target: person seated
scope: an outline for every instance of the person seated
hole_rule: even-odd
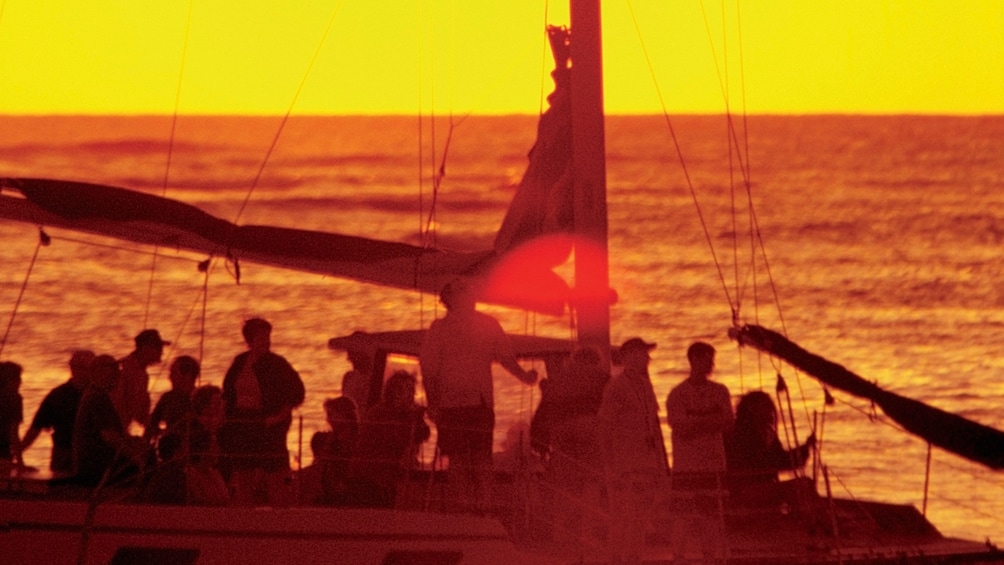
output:
[[[359,426],[357,407],[353,400],[344,396],[327,399],[323,404],[330,430],[326,431],[316,432],[312,438],[311,443],[321,478],[321,494],[308,502],[332,505],[342,505],[347,503],[346,496],[350,461],[357,441]]]
[[[383,507],[394,507],[397,481],[405,470],[414,467],[418,446],[430,437],[430,430],[423,417],[424,409],[414,403],[416,379],[410,372],[399,370],[391,375],[384,386],[384,392],[381,402],[369,408],[365,413],[360,426],[359,435],[351,461],[349,471],[357,504],[364,506]]]
[[[792,491],[801,487],[780,483],[778,475],[780,471],[800,469],[804,466],[815,444],[815,435],[810,435],[805,444],[794,449],[785,449],[778,437],[777,428],[777,412],[772,398],[764,391],[752,391],[742,397],[736,406],[736,422],[733,430],[726,438],[726,452],[730,497],[735,505],[751,507],[776,507],[784,503],[796,503]]]

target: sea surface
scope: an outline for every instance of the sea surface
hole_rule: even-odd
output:
[[[719,351],[715,377],[735,395],[760,387],[773,391],[778,372],[789,384],[791,403],[782,405],[790,438],[792,415],[799,439],[815,428],[834,494],[917,505],[945,534],[1004,543],[1004,475],[935,448],[929,460],[926,443],[900,430],[868,402],[834,390],[835,405],[825,406],[822,388],[812,378],[731,342],[726,333],[735,318],[785,331],[793,340],[889,390],[1004,430],[1004,117],[810,116],[737,118],[733,144],[723,116],[682,116],[664,117],[610,117],[606,128],[611,282],[620,299],[610,310],[614,343],[636,335],[657,343],[650,372],[660,401],[686,374],[685,347],[695,339],[710,341]],[[0,176],[62,178],[128,187],[183,201],[233,222],[287,226],[419,244],[433,206],[438,245],[459,249],[488,249],[523,171],[536,133],[534,116],[419,119],[412,117],[181,117],[0,117]],[[202,360],[202,383],[218,385],[233,356],[243,350],[239,327],[244,319],[261,315],[274,322],[273,349],[291,360],[306,382],[307,396],[288,441],[294,466],[310,463],[309,436],[325,426],[321,403],[340,392],[341,377],[349,366],[343,354],[327,349],[327,339],[357,330],[416,329],[442,314],[433,296],[251,264],[241,264],[239,283],[233,266],[217,259],[207,276],[197,270],[198,254],[152,248],[46,227],[52,245],[40,247],[38,227],[0,219],[0,325],[5,337],[0,358],[22,363],[25,418],[30,420],[46,392],[67,378],[67,361],[76,347],[124,356],[141,328],[156,327],[174,343],[151,373],[154,402],[169,386],[165,368],[172,357],[188,353]],[[506,448],[506,430],[528,421],[540,393],[501,373],[497,377],[497,449]],[[484,306],[512,333],[570,337],[569,319]],[[45,434],[25,456],[30,465],[47,467],[49,442]],[[414,368],[412,360],[396,359],[396,365]]]

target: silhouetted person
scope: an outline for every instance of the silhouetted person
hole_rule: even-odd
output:
[[[779,471],[799,469],[804,466],[815,443],[815,436],[811,434],[804,445],[790,450],[784,448],[778,436],[777,427],[777,411],[771,396],[762,391],[751,391],[743,396],[737,404],[735,427],[726,438],[726,450],[728,469],[728,484],[732,500],[735,504],[743,506],[778,506],[783,502],[792,502],[790,489],[781,488],[778,475]]]
[[[588,524],[598,521],[604,474],[598,434],[599,425],[598,413],[605,387],[610,378],[609,372],[602,367],[599,353],[595,349],[585,348],[574,352],[563,368],[540,383],[542,397],[531,423],[530,433],[535,450],[548,455],[546,476],[554,494],[550,507],[554,516],[556,541],[575,540],[582,536]]]
[[[439,297],[448,311],[445,316],[432,322],[426,334],[421,348],[420,363],[430,416],[436,426],[438,435],[437,444],[440,454],[448,458],[448,477],[454,500],[470,500],[477,509],[483,510],[492,463],[493,433],[495,421],[492,370],[492,363],[497,360],[507,371],[526,384],[535,384],[537,377],[536,370],[524,370],[517,362],[508,338],[497,320],[476,310],[476,296],[473,288],[463,281],[457,280],[445,285]]]
[[[134,476],[145,462],[146,454],[145,444],[142,439],[129,436],[113,405],[109,394],[120,377],[119,363],[109,355],[97,355],[92,362],[90,382],[84,392],[76,416],[72,441],[73,447],[75,476],[73,482],[87,486],[97,486],[107,477],[107,484],[115,484]]]
[[[31,424],[22,441],[22,450],[27,450],[34,442],[43,430],[52,430],[52,448],[49,468],[55,475],[70,475],[73,469],[72,439],[74,422],[81,398],[90,378],[90,366],[95,356],[93,352],[85,350],[73,352],[69,362],[70,379],[50,391],[43,400],[38,409]]]
[[[695,341],[687,350],[690,372],[688,378],[674,387],[666,398],[667,420],[671,430],[673,461],[672,487],[673,505],[676,516],[672,527],[673,547],[677,558],[683,558],[686,548],[686,540],[692,537],[701,540],[705,559],[710,561],[724,547],[724,535],[721,510],[726,466],[724,436],[731,431],[734,421],[729,391],[724,385],[709,380],[715,366],[715,348],[709,344]],[[684,536],[684,531],[689,524],[692,536]]]
[[[226,407],[225,451],[228,456],[231,486],[234,490],[235,501],[240,504],[266,501],[277,504],[285,504],[291,497],[287,483],[290,473],[289,457],[286,439],[292,420],[292,410],[303,402],[305,393],[303,382],[297,372],[285,358],[271,351],[271,324],[262,318],[253,318],[245,322],[241,331],[249,349],[235,358],[223,381],[223,396]],[[263,490],[267,493],[265,497],[258,495]]]
[[[346,352],[347,357],[353,368],[344,374],[342,380],[342,395],[351,399],[355,402],[358,411],[362,413],[369,406],[372,374],[373,368],[373,352],[365,349],[353,349]]]
[[[161,362],[165,344],[170,346],[171,342],[163,340],[156,329],[145,329],[134,338],[135,349],[119,361],[121,368],[121,373],[116,385],[109,393],[113,404],[120,418],[124,428],[128,431],[132,421],[136,422],[145,428],[149,419],[151,403],[149,391],[149,380],[148,367]]]
[[[396,499],[398,479],[408,470],[414,467],[418,446],[430,436],[430,430],[423,417],[423,408],[414,404],[416,378],[410,373],[401,369],[390,376],[384,386],[383,400],[365,412],[360,425],[359,434],[350,464],[350,470],[356,501],[364,506],[393,507]]]
[[[598,433],[610,508],[610,543],[615,559],[630,563],[639,562],[646,534],[651,527],[654,498],[669,477],[662,433],[658,415],[658,405],[648,372],[651,351],[656,345],[637,338],[630,338],[619,347],[619,356],[623,369],[621,373],[613,377],[605,387],[598,415],[599,424]]]
[[[169,372],[169,378],[172,385],[172,389],[162,394],[151,414],[149,423],[145,429],[144,437],[151,441],[155,439],[162,434],[179,433],[185,433],[177,428],[188,424],[192,414],[191,398],[200,373],[199,363],[192,357],[186,355],[177,357],[172,363]],[[164,430],[160,428],[164,423]]]
[[[22,376],[22,367],[16,363],[8,361],[0,363],[0,469],[5,477],[16,466],[23,466],[19,427],[23,420],[23,401],[19,392]]]

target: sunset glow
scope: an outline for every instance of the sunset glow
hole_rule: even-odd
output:
[[[567,8],[542,1],[483,0],[467,3],[408,0],[381,2],[318,0],[293,3],[217,1],[6,0],[0,14],[0,114],[111,113],[363,114],[402,113],[537,113],[549,85],[544,25],[568,23]],[[789,0],[737,3],[608,0],[604,5],[606,104],[609,113],[720,113],[727,108],[754,113],[910,113],[990,114],[1004,112],[1004,4],[998,0],[896,0],[823,3]]]

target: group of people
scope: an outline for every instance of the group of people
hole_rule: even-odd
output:
[[[548,453],[555,491],[562,497],[554,519],[558,535],[588,537],[589,507],[605,509],[609,516],[608,544],[627,562],[637,561],[656,514],[665,510],[671,518],[669,537],[678,557],[683,558],[689,540],[699,540],[706,560],[714,562],[724,545],[723,505],[771,509],[783,507],[794,490],[779,483],[779,471],[799,469],[805,464],[815,443],[814,435],[798,448],[786,449],[778,437],[776,408],[770,395],[757,389],[741,396],[734,412],[728,387],[710,379],[714,369],[716,351],[709,343],[695,342],[688,347],[689,376],[671,389],[666,399],[666,422],[671,431],[672,467],[665,451],[657,401],[648,372],[650,353],[657,345],[634,337],[624,342],[614,356],[621,371],[611,378],[601,370],[596,352],[580,351],[574,355],[564,371],[542,382],[543,396],[534,419],[533,433],[535,449]]]
[[[129,486],[138,489],[141,498],[158,503],[239,504],[260,501],[281,502],[289,501],[290,467],[286,439],[292,420],[292,410],[303,402],[305,390],[299,375],[286,359],[270,350],[271,324],[262,318],[246,320],[241,331],[249,349],[235,357],[220,386],[209,384],[198,385],[201,370],[198,360],[183,354],[171,362],[169,377],[172,386],[151,409],[148,368],[162,361],[164,349],[169,344],[156,329],[145,329],[134,338],[135,349],[121,359],[87,350],[74,351],[70,359],[70,379],[47,393],[22,439],[17,434],[24,413],[19,392],[21,366],[10,362],[0,364],[0,378],[6,386],[0,400],[0,425],[4,425],[0,457],[10,465],[25,467],[21,455],[47,429],[53,434],[50,467],[53,487],[96,487]],[[141,436],[129,433],[133,424],[143,428]]]
[[[430,429],[424,418],[424,409],[415,403],[416,377],[408,371],[398,369],[384,382],[380,401],[368,406],[345,394],[335,398],[330,398],[324,402],[325,416],[331,429],[313,434],[310,442],[315,462],[298,473],[301,501],[310,504],[394,508],[398,498],[398,485],[405,474],[417,468],[418,447],[430,437]]]
[[[447,313],[429,326],[419,356],[427,407],[415,405],[416,376],[399,370],[384,383],[380,395],[370,395],[369,360],[358,354],[343,382],[343,395],[323,403],[330,429],[315,434],[310,443],[316,460],[293,480],[286,443],[294,409],[304,401],[305,389],[299,374],[285,358],[271,351],[271,325],[261,318],[247,319],[241,331],[249,349],[235,357],[220,386],[199,385],[200,363],[185,355],[173,360],[170,372],[172,387],[150,410],[148,366],[160,362],[166,342],[156,330],[145,330],[135,337],[136,348],[122,359],[77,350],[70,359],[70,379],[47,394],[23,438],[16,434],[23,415],[19,394],[21,366],[0,362],[0,459],[15,463],[43,430],[52,430],[51,470],[57,476],[81,485],[116,484],[153,468],[144,485],[151,499],[211,503],[290,502],[298,484],[302,502],[394,507],[401,472],[415,465],[417,447],[431,436],[428,422],[435,424],[437,457],[447,469],[452,497],[476,508],[487,500],[495,421],[492,365],[496,362],[525,384],[536,385],[538,372],[521,367],[498,320],[476,310],[476,291],[465,282],[447,284],[439,295]],[[562,369],[540,383],[542,397],[529,431],[532,448],[546,457],[554,486],[555,532],[579,537],[592,509],[603,508],[610,515],[609,542],[629,559],[637,558],[656,501],[663,500],[679,519],[671,532],[680,548],[688,526],[699,528],[701,540],[720,532],[720,494],[727,491],[734,503],[756,505],[775,505],[778,470],[804,466],[815,439],[788,451],[777,438],[777,411],[770,396],[758,390],[744,395],[734,411],[727,387],[711,380],[716,350],[707,343],[695,342],[687,350],[691,374],[671,390],[666,400],[666,422],[671,430],[672,468],[665,449],[657,401],[647,369],[654,344],[634,337],[624,342],[610,360],[596,349],[577,350]],[[141,438],[126,432],[134,421],[145,428]]]

